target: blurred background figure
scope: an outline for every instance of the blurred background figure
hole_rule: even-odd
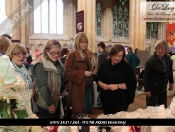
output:
[[[97,42],[97,49],[100,54],[98,56],[98,64],[99,68],[100,66],[103,62],[107,60],[108,54],[109,53],[105,50],[106,46],[103,42],[99,42],[98,44]]]
[[[25,65],[27,69],[29,69],[29,65],[30,65],[32,61],[32,57],[30,53],[30,49],[27,47],[26,46],[27,55],[26,56]]]
[[[106,46],[103,42],[99,42],[98,44],[97,42],[97,49],[99,53],[98,58],[98,69],[99,69],[101,64],[108,59],[108,51],[105,50]],[[97,86],[97,90],[99,93],[97,100],[97,107],[100,109],[102,109],[101,100],[101,96],[100,98],[101,93],[99,88]]]
[[[9,40],[10,38],[10,42],[12,40],[10,35],[6,34],[1,35],[8,38]]]
[[[136,67],[140,64],[140,60],[134,52],[133,54],[132,47],[128,47],[127,50],[128,54],[126,55],[126,59],[133,69],[135,73]]]
[[[35,51],[32,56],[35,56],[37,61],[37,59],[38,59],[41,54],[41,51],[40,53],[38,46],[37,48],[36,46]]]
[[[2,36],[0,36],[0,56],[5,55],[7,51],[7,50],[12,43],[10,39],[6,37]]]
[[[63,64],[65,64],[65,61],[67,57],[68,52],[69,54],[69,49],[65,47],[61,49],[61,55],[60,59]]]
[[[137,55],[137,51],[140,49],[136,48],[135,51],[136,56]]]

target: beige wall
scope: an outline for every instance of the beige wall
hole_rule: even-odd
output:
[[[100,41],[102,41],[106,43],[106,45],[111,44],[121,44],[125,46],[129,46],[129,45],[133,47],[133,49],[138,48],[141,50],[145,49],[145,45],[147,45],[151,44],[151,40],[146,40],[145,36],[146,32],[146,23],[144,22],[140,22],[139,19],[139,3],[142,1],[146,1],[144,0],[133,0],[129,1],[129,10],[130,8],[129,15],[129,38],[113,38],[113,21],[112,8],[114,0],[100,0],[102,5],[102,36],[98,37],[96,35],[96,1],[94,0],[63,0],[64,6],[64,31],[63,35],[59,36],[52,36],[48,35],[44,36],[41,35],[37,36],[33,34],[33,14],[30,15],[30,18],[27,19],[23,22],[21,24],[13,33],[13,39],[19,39],[23,45],[28,46],[32,49],[33,51],[34,47],[39,47],[41,50],[48,39],[53,38],[58,39],[62,45],[62,46],[66,45],[69,47],[73,42],[74,37],[76,33],[75,23],[76,21],[76,12],[79,11],[84,10],[85,16],[84,20],[85,22],[85,28],[84,30],[88,37],[89,41],[89,48],[93,53],[95,50],[95,44]],[[6,0],[6,14],[8,15],[24,0]],[[166,24],[161,24],[160,22],[159,29],[159,38],[165,38],[165,34]]]

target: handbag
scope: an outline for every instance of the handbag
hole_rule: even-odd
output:
[[[69,82],[69,83],[68,87],[65,87],[65,88],[61,94],[63,98],[63,104],[68,108],[70,108],[72,105],[71,101],[72,103],[71,98],[71,93],[74,83],[70,81],[67,79],[65,80]],[[74,53],[74,58],[73,69],[75,69],[75,55]]]
[[[94,78],[93,80],[93,75],[92,75],[88,77],[86,77],[86,88],[90,87],[92,85]]]

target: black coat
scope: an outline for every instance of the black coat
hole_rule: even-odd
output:
[[[109,111],[112,113],[104,113],[107,114],[114,114],[118,112],[125,110],[123,109],[129,106],[129,104],[133,103],[135,95],[136,83],[136,77],[134,72],[131,66],[127,62],[123,61],[122,61],[115,65],[116,66],[111,65],[111,61],[107,61],[101,64],[97,77],[97,82],[100,81],[107,84],[116,84],[125,83],[127,88],[127,90],[122,89],[118,89],[113,91],[109,90],[103,90],[103,89],[99,87],[101,90],[101,99],[104,110],[106,106],[106,109],[110,109]],[[112,71],[110,75],[108,76],[108,72]],[[107,75],[108,77],[107,79]]]
[[[160,58],[154,53],[155,54],[151,56],[146,63],[145,68],[143,80],[144,80],[144,84],[145,92],[146,92],[150,91],[152,95],[153,94],[163,94],[161,93],[167,92],[167,85],[169,80],[169,83],[173,83],[173,75],[172,68],[169,56],[165,55],[163,57],[165,61],[165,67],[164,65]]]

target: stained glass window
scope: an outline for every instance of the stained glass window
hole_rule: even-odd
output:
[[[146,25],[146,39],[150,39],[153,38],[158,39],[158,22],[147,22]],[[145,0],[148,2],[162,1],[164,0]]]
[[[101,36],[101,6],[98,0],[97,0],[96,7],[96,25],[97,23],[96,27],[98,28],[96,30],[97,34],[96,32],[97,36]]]
[[[158,39],[158,22],[147,22],[146,25],[146,38],[149,39],[154,38]]]
[[[119,37],[129,37],[129,0],[115,0],[115,3],[113,7],[113,32],[114,38]]]

